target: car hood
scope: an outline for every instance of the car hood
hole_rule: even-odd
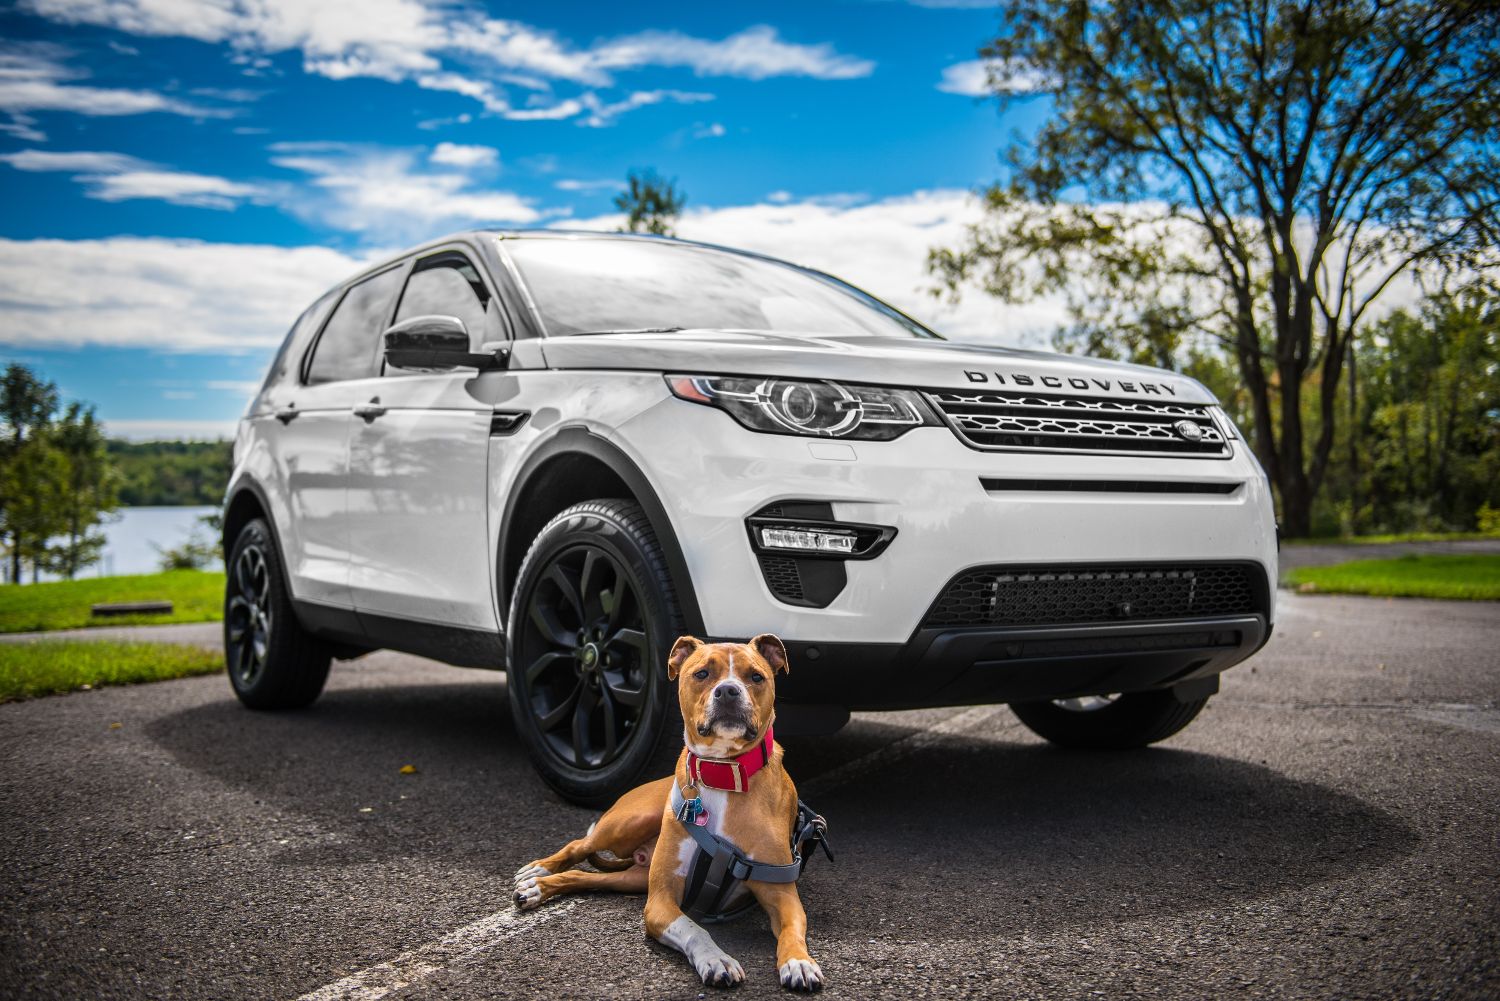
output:
[[[680,373],[838,380],[853,383],[945,389],[1006,388],[1042,393],[1059,392],[1084,396],[1169,399],[1204,404],[1216,402],[1212,394],[1195,380],[1165,370],[1054,353],[936,340],[857,336],[809,335],[740,330],[688,330],[672,333],[596,334],[548,338],[541,345],[547,367],[561,369],[622,369]]]

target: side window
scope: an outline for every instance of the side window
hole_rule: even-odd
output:
[[[350,288],[327,323],[314,349],[307,380],[311,384],[370,377],[375,374],[376,348],[392,300],[399,286],[401,269],[395,268],[365,280]]]
[[[337,296],[336,290],[325,294],[304,311],[285,338],[269,369],[263,388],[295,376],[293,359],[301,359],[310,339],[326,316]]]
[[[445,255],[418,263],[407,283],[396,317],[397,322],[423,315],[452,315],[463,321],[470,335],[471,347],[476,350],[484,341],[493,340],[488,310],[492,308],[488,290],[470,262],[460,255]]]

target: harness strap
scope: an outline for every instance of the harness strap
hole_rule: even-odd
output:
[[[733,843],[695,824],[682,822],[680,818],[684,801],[680,788],[674,781],[671,791],[670,803],[672,812],[696,843],[701,851],[712,858],[712,863],[703,874],[701,880],[693,879],[684,891],[690,898],[695,886],[716,895],[733,887],[724,878],[777,883],[796,882],[807,862],[802,850],[811,842],[820,845],[831,862],[833,857],[826,835],[826,821],[802,801],[798,801],[798,812],[791,840],[793,859],[791,863],[782,865],[759,862],[745,857]],[[700,875],[694,870],[693,877]]]

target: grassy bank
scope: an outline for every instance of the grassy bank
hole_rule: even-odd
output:
[[[222,652],[183,645],[97,641],[43,641],[32,643],[0,643],[0,703],[109,685],[131,684],[212,673],[223,670]]]
[[[180,570],[148,575],[94,578],[48,583],[0,586],[0,632],[46,631],[104,625],[125,625],[209,621],[221,619],[225,576],[220,572]],[[89,610],[96,603],[136,602],[168,599],[175,605],[172,614],[95,618]]]
[[[1364,595],[1472,600],[1500,600],[1500,555],[1408,555],[1391,559],[1354,561],[1331,566],[1307,567],[1289,571],[1287,581],[1300,592],[1358,594]]]
[[[1284,539],[1282,545],[1287,546],[1340,544],[1353,545],[1366,545],[1408,542],[1434,542],[1488,540],[1500,539],[1500,534],[1481,532],[1413,532],[1407,533],[1356,536],[1337,536]]]

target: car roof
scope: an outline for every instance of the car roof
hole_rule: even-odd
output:
[[[822,275],[822,271],[769,255],[734,247],[653,234],[558,228],[473,228],[450,233],[408,248],[375,262],[337,284],[334,288],[344,288],[388,268],[397,261],[457,243],[472,242],[477,238],[491,237],[503,240],[540,238],[563,239],[602,239],[625,242],[662,243],[733,254],[758,259]]]

